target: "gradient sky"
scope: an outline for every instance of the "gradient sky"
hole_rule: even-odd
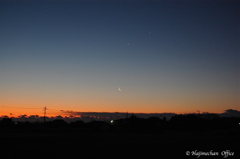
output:
[[[240,29],[240,1],[216,1],[209,1],[78,1],[0,1],[0,97],[1,115],[18,114],[43,114],[42,107],[47,106],[49,113],[58,115],[61,110],[104,112],[122,112],[161,113],[165,112],[186,113],[199,111],[220,113],[227,109],[240,109]]]

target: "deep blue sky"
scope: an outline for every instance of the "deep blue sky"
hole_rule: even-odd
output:
[[[186,112],[199,110],[203,111],[220,112],[230,108],[239,109],[240,105],[239,84],[240,54],[240,1],[214,1],[116,1],[112,2],[108,1],[26,1],[0,1],[0,8],[0,93],[2,102],[1,106],[40,107],[45,105],[61,109],[91,111],[124,111],[128,110],[134,112]],[[119,86],[122,91],[118,91]]]

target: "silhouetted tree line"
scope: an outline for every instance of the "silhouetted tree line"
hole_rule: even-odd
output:
[[[221,131],[233,131],[240,132],[240,117],[220,117],[216,114],[188,114],[184,115],[174,115],[171,119],[167,121],[165,117],[163,118],[155,117],[151,117],[147,119],[137,117],[133,115],[128,118],[109,121],[94,121],[86,123],[80,120],[68,123],[62,119],[57,119],[43,123],[44,122],[13,122],[11,118],[3,118],[0,122],[0,130],[8,129],[19,129],[40,130],[55,129],[68,130],[91,131],[101,131],[124,132],[163,132],[167,131],[184,132],[198,132]]]

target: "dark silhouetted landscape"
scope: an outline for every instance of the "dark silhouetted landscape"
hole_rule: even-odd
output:
[[[240,154],[239,140],[240,142],[240,117],[220,117],[219,114],[204,113],[200,114],[189,114],[175,115],[167,121],[166,117],[161,118],[157,117],[141,118],[134,115],[129,115],[129,117],[114,120],[102,121],[94,120],[90,122],[86,122],[79,120],[69,123],[62,119],[55,119],[51,121],[41,122],[15,122],[10,118],[3,118],[0,123],[1,142],[3,147],[1,149],[1,156],[5,156],[9,158],[43,158],[47,157],[52,158],[112,158],[116,159],[131,158],[198,158],[197,152],[211,152],[210,157],[203,154],[198,157],[203,158],[223,158],[222,152],[228,150],[235,153],[227,158],[238,158]],[[189,156],[185,155],[187,151],[191,152]]]

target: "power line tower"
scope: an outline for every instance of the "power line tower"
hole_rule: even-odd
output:
[[[46,105],[43,110],[44,110],[44,124],[46,120],[46,109],[47,111]]]

